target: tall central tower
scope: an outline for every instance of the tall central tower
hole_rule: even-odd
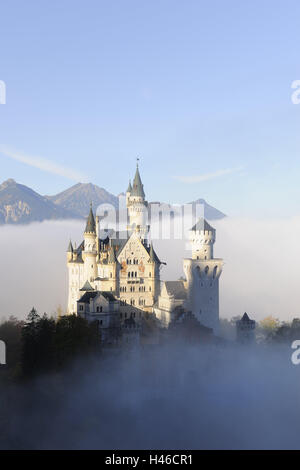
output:
[[[149,230],[148,219],[148,203],[145,199],[145,195],[139,171],[138,162],[134,179],[133,184],[129,183],[128,189],[126,195],[126,201],[128,212],[129,223],[126,229],[135,231],[142,240],[146,239]]]
[[[213,246],[215,242],[216,232],[214,228],[210,226],[204,218],[200,218],[196,224],[190,231],[190,240],[192,251],[192,258],[184,259],[183,266],[187,281],[187,297],[186,308],[193,313],[202,325],[213,329],[215,334],[218,334],[219,324],[219,278],[221,274],[223,265],[223,260],[213,256]]]

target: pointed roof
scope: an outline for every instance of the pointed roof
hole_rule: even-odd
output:
[[[68,252],[74,253],[73,252],[73,246],[71,240],[70,241],[68,247],[67,253]]]
[[[215,229],[211,226],[208,223],[203,217],[200,217],[198,221],[191,229],[191,231],[215,231]]]
[[[133,185],[131,193],[131,196],[135,196],[145,198],[145,194],[144,191],[143,186],[140,175],[139,170],[138,163],[137,166],[135,176],[133,181]]]
[[[241,320],[242,321],[247,322],[245,321],[250,321],[250,319],[247,313],[245,312]]]
[[[150,254],[149,252],[150,256],[150,261],[153,262],[155,261],[154,256],[154,251],[152,242],[151,241],[150,250]]]
[[[157,255],[155,251],[154,250],[152,242],[151,241],[150,250],[149,248],[150,262],[156,263],[154,262],[156,262],[160,264],[162,264]]]
[[[88,217],[86,226],[85,233],[95,233],[96,231],[96,227],[95,220],[92,208],[92,202],[90,205],[90,210],[89,215]]]
[[[114,249],[111,245],[108,255],[108,263],[114,263],[116,262],[116,258]]]
[[[131,193],[132,189],[131,180],[129,180],[129,184],[128,187],[127,192]]]
[[[90,281],[86,281],[84,285],[80,290],[81,291],[94,291],[94,290],[90,283],[88,282]]]

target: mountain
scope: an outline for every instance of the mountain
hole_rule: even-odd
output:
[[[197,199],[197,200],[190,202],[192,206],[192,210],[194,215],[196,215],[196,205],[197,207],[199,216],[204,216],[208,220],[215,220],[220,219],[226,217],[226,215],[217,209],[210,205],[203,199]],[[183,209],[184,205],[178,206],[174,206],[171,204],[166,204],[156,201],[158,202],[150,202],[150,207],[153,203],[153,205],[159,205],[158,209],[154,212],[154,220],[155,218],[155,214],[158,215],[159,211],[164,207],[168,208],[171,213],[173,209],[175,214],[181,210],[183,214]],[[203,214],[201,211],[203,206]]]
[[[91,201],[95,212],[100,204],[108,203],[118,208],[118,197],[91,183],[87,184],[78,183],[66,190],[54,196],[43,196],[24,185],[16,183],[13,179],[9,179],[0,185],[0,224],[10,223],[13,224],[19,224],[52,219],[81,219],[87,216]],[[200,204],[204,206],[204,216],[209,220],[219,219],[226,216],[217,209],[208,204],[203,198],[192,202],[194,212],[196,204]],[[167,206],[172,212],[172,205],[158,202],[152,202],[149,204],[160,204],[160,206]]]
[[[78,183],[66,190],[54,196],[46,196],[46,198],[57,206],[68,211],[70,211],[80,217],[86,217],[89,211],[91,201],[95,211],[100,204],[107,203],[111,204],[116,208],[118,204],[118,198],[104,189],[91,183],[87,184]]]
[[[35,221],[41,221],[47,219],[55,219],[74,218],[76,215],[56,205],[45,197],[40,195],[28,187],[21,184],[16,183],[13,179],[9,179],[0,185],[0,224],[10,223],[14,224],[23,223],[27,223]]]
[[[215,220],[220,219],[226,217],[226,215],[225,214],[214,207],[210,205],[203,199],[197,199],[191,203],[194,207],[197,205],[203,205],[204,213],[204,217],[209,220]]]

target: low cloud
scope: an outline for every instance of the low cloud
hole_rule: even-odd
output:
[[[217,229],[217,240],[215,246],[215,257],[223,258],[225,263],[220,282],[220,316],[230,318],[246,311],[257,321],[271,314],[283,320],[289,320],[295,317],[300,317],[300,298],[298,261],[300,257],[299,235],[300,231],[300,216],[291,218],[262,220],[256,219],[227,218],[210,223]],[[69,239],[80,243],[83,237],[84,223],[77,221],[48,221],[24,226],[1,226],[0,231],[1,260],[0,317],[7,317],[12,314],[23,319],[33,305],[41,312],[53,313],[60,304],[65,309],[67,298],[67,284],[66,251]],[[182,258],[191,256],[185,240],[154,240],[154,246],[161,260],[168,264],[162,268],[161,275],[163,280],[175,280],[183,275]]]
[[[62,176],[71,180],[80,181],[87,182],[87,176],[70,168],[63,166],[44,158],[26,155],[18,151],[12,149],[2,145],[0,147],[0,153],[12,159],[17,161],[47,172],[57,175]]]

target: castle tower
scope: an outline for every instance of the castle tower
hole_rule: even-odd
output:
[[[187,294],[186,308],[193,314],[202,325],[213,329],[215,334],[218,334],[219,324],[219,278],[221,274],[224,260],[213,258],[213,246],[215,242],[216,232],[214,228],[210,226],[204,218],[201,218],[190,231],[190,240],[192,251],[192,258],[184,259],[183,264],[184,271],[186,276]]]
[[[126,200],[128,212],[129,219],[128,230],[135,230],[139,235],[140,239],[146,239],[149,228],[147,224],[148,214],[148,204],[145,199],[145,195],[139,171],[138,162],[137,164],[136,171],[132,186],[130,182],[126,195]]]
[[[97,233],[95,220],[91,204],[89,213],[84,234],[84,248],[82,252],[82,259],[84,263],[84,275],[86,281],[93,282],[97,275],[97,263],[96,265],[97,257]]]
[[[240,343],[247,344],[253,344],[255,340],[255,331],[256,323],[254,320],[250,319],[246,312],[245,312],[242,318],[236,322],[237,341]]]

